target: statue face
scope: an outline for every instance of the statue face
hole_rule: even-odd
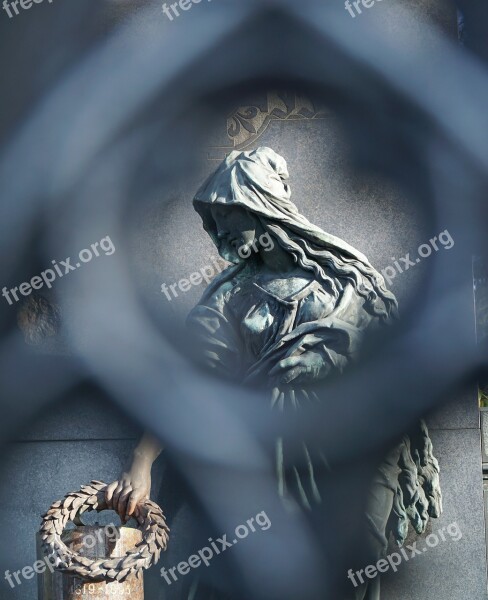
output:
[[[257,235],[257,223],[255,219],[249,212],[242,208],[233,206],[231,207],[220,204],[214,204],[211,208],[211,213],[216,225],[218,238],[220,243],[219,248],[219,252],[224,259],[235,263],[241,261],[245,255],[249,256]]]

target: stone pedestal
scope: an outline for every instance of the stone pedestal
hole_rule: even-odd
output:
[[[38,600],[126,600],[144,600],[144,590],[142,574],[140,578],[134,575],[130,577],[123,583],[115,582],[88,582],[75,576],[47,569],[39,575],[38,584]],[[142,540],[142,533],[138,530],[125,527],[111,528],[109,532],[104,527],[86,526],[67,531],[63,535],[63,540],[66,545],[82,556],[92,559],[123,557],[129,551],[133,550],[136,544]],[[39,561],[44,559],[38,536],[37,543],[37,552]],[[113,535],[116,528],[117,535]]]

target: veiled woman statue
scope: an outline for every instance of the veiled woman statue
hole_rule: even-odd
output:
[[[315,393],[313,384],[336,372],[341,373],[357,354],[362,337],[369,330],[386,324],[397,315],[397,302],[393,294],[386,289],[384,279],[372,266],[364,255],[342,240],[327,233],[308,221],[291,201],[286,161],[268,147],[249,152],[232,152],[195,195],[194,206],[221,256],[232,264],[209,284],[201,300],[188,316],[188,324],[199,341],[206,366],[232,381],[269,388],[270,407],[277,411],[300,407],[307,403],[324,401]],[[401,544],[405,541],[410,521],[418,533],[424,532],[429,516],[438,517],[442,511],[438,466],[425,424],[421,422],[416,431],[405,437],[378,470],[373,486],[368,522],[378,558],[385,552],[390,534]],[[277,486],[279,493],[308,509],[321,503],[317,479],[328,468],[326,459],[319,450],[303,446],[304,458],[299,468],[289,460],[285,444],[276,440]],[[129,502],[131,511],[148,488],[133,481],[138,468],[137,480],[145,482],[149,465],[156,454],[150,442],[144,441],[136,452],[136,463],[141,462],[140,456],[151,456],[142,466],[137,466],[111,487],[112,501]],[[379,600],[379,583],[377,579],[356,588],[356,599]]]

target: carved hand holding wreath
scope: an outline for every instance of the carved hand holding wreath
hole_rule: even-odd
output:
[[[162,509],[152,501],[147,500],[139,505],[135,517],[143,534],[143,539],[132,552],[127,552],[124,557],[93,559],[84,557],[68,548],[60,537],[69,521],[74,521],[84,512],[93,510],[99,512],[106,509],[105,494],[107,484],[93,480],[89,485],[82,486],[80,491],[74,492],[65,496],[64,500],[55,502],[42,518],[43,522],[40,531],[43,550],[46,556],[53,559],[57,571],[71,574],[90,581],[113,581],[122,582],[135,573],[139,577],[142,569],[147,569],[156,564],[162,551],[166,550],[169,538],[169,531]]]

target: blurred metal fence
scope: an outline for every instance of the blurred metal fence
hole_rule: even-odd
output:
[[[258,393],[219,382],[196,368],[183,352],[186,342],[181,332],[177,351],[168,334],[171,323],[156,324],[136,288],[126,249],[119,249],[108,268],[81,270],[70,283],[70,297],[78,300],[66,309],[77,316],[69,326],[69,353],[61,357],[35,354],[26,347],[7,305],[1,305],[0,388],[3,407],[0,434],[6,442],[30,415],[49,410],[49,404],[81,380],[95,380],[125,411],[165,440],[209,517],[223,532],[265,505],[274,516],[280,540],[262,538],[264,561],[241,545],[233,556],[243,598],[334,598],[337,574],[349,566],[354,534],[344,535],[336,524],[345,522],[353,508],[359,516],[370,473],[382,451],[416,420],[439,404],[447,393],[475,381],[483,365],[483,355],[463,317],[466,268],[473,253],[485,253],[486,237],[484,214],[488,169],[488,75],[482,64],[433,31],[415,41],[392,33],[373,18],[355,19],[353,35],[350,20],[341,3],[279,1],[213,3],[212,9],[201,10],[198,19],[184,18],[165,39],[149,27],[143,37],[137,34],[148,8],[144,6],[105,39],[80,45],[83,49],[29,109],[25,119],[8,133],[0,157],[0,263],[5,285],[15,285],[39,261],[61,255],[68,241],[82,249],[100,230],[127,234],[126,212],[135,194],[148,196],[158,181],[174,181],[192,167],[200,138],[194,132],[181,130],[178,145],[171,134],[182,110],[235,89],[276,83],[304,88],[326,97],[347,126],[355,163],[395,179],[421,202],[428,202],[434,222],[455,235],[458,251],[446,262],[434,255],[429,281],[399,325],[372,344],[359,365],[344,378],[326,383],[323,392],[329,401],[313,412],[278,422]],[[336,473],[326,485],[335,490],[321,516],[287,515],[276,499],[268,450],[278,428],[321,444]],[[63,42],[63,20],[59,16],[53,26]],[[85,21],[96,3],[88,1],[81,12]],[[68,20],[73,4],[68,2],[62,12]],[[156,150],[159,164],[146,160]],[[345,508],[342,498],[357,498]],[[405,11],[405,31],[411,16]]]

